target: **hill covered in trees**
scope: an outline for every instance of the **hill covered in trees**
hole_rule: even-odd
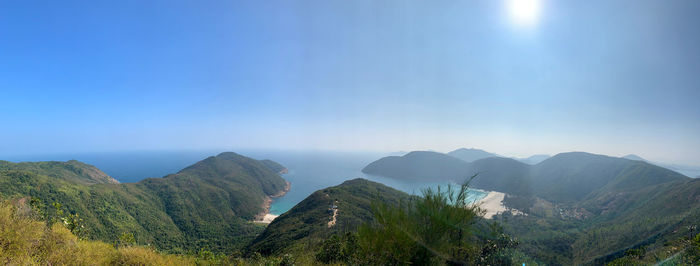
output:
[[[644,162],[579,152],[558,154],[536,165],[527,165],[508,158],[487,158],[459,165],[460,171],[454,171],[451,176],[445,176],[439,168],[446,164],[448,169],[457,169],[452,160],[437,156],[431,156],[431,160],[419,161],[395,158],[393,164],[387,164],[381,159],[371,164],[372,168],[365,168],[366,172],[398,179],[434,181],[440,180],[457,182],[468,174],[479,173],[472,183],[473,187],[509,193],[504,202],[508,206],[523,211],[528,216],[503,214],[495,218],[506,225],[506,231],[521,240],[520,250],[542,262],[550,264],[564,264],[592,262],[601,263],[613,260],[629,250],[643,246],[658,246],[687,232],[686,228],[700,223],[700,182],[667,169]],[[408,164],[429,165],[435,169],[423,169],[406,178],[395,172]]]
[[[373,220],[372,204],[380,204],[399,205],[399,203],[408,201],[410,195],[379,183],[359,178],[347,181],[337,186],[327,188],[314,192],[287,212],[275,219],[263,232],[260,236],[253,240],[247,250],[254,252],[258,252],[264,255],[279,255],[285,252],[304,250],[314,250],[321,241],[334,234],[356,231],[360,225]]]
[[[120,182],[106,174],[96,167],[75,160],[71,160],[66,162],[53,161],[39,162],[30,162],[14,163],[6,161],[0,161],[0,171],[8,171],[13,170],[22,171],[26,171],[41,175],[47,176],[66,181],[82,184],[116,184]]]
[[[594,264],[659,261],[676,254],[685,261],[694,261],[691,245],[700,219],[700,181],[648,163],[585,153],[562,153],[535,165],[528,165],[509,158],[493,157],[467,162],[436,152],[412,152],[401,157],[382,158],[366,167],[366,171],[382,171],[390,165],[392,178],[401,178],[401,174],[411,174],[407,180],[442,181],[460,182],[471,174],[479,173],[471,183],[474,187],[507,192],[504,204],[522,211],[527,215],[500,214],[491,221],[478,217],[479,210],[471,207],[464,213],[456,200],[446,200],[451,193],[432,192],[421,198],[363,179],[356,179],[315,192],[267,226],[250,221],[263,210],[265,199],[284,190],[287,183],[277,174],[285,170],[284,166],[269,160],[256,160],[233,153],[224,153],[204,159],[174,174],[135,183],[117,184],[96,168],[77,162],[0,163],[0,197],[17,201],[19,217],[4,209],[5,223],[46,224],[43,229],[26,236],[40,246],[48,237],[64,239],[50,248],[57,252],[83,252],[88,257],[95,252],[106,254],[110,261],[119,261],[137,253],[166,263],[183,264],[199,263],[200,257],[217,258],[218,263],[296,262],[300,264],[331,263],[349,264],[376,263],[490,263]],[[188,254],[184,256],[163,255],[146,248],[121,248],[125,235],[130,245],[148,245],[162,252]],[[61,262],[37,253],[24,261]],[[60,222],[70,231],[53,227]],[[35,222],[24,219],[32,212]]]
[[[98,184],[85,173],[95,167],[82,168],[73,166],[86,166],[75,162],[62,163],[50,162],[11,164],[0,171],[0,196],[7,198],[31,197],[42,211],[52,216],[55,212],[53,203],[58,203],[65,207],[67,213],[77,214],[86,228],[84,234],[92,239],[112,242],[124,233],[133,234],[137,243],[151,245],[161,250],[176,252],[194,251],[203,248],[211,250],[232,251],[242,247],[264,228],[251,222],[255,215],[263,211],[266,197],[281,193],[287,184],[277,173],[279,169],[271,169],[260,161],[229,152],[210,157],[184,169],[177,173],[160,178],[149,178],[136,183],[116,184],[103,182]]]

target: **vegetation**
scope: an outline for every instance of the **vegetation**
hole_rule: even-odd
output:
[[[551,206],[553,215],[527,210],[529,216],[513,216],[506,214],[495,217],[503,223],[507,232],[518,237],[521,242],[520,250],[543,263],[550,264],[579,264],[589,262],[596,264],[603,264],[624,256],[628,251],[645,247],[649,250],[657,250],[690,233],[688,228],[700,223],[700,180],[677,181],[627,193],[613,193],[599,196],[575,205],[560,204]],[[591,211],[590,218],[567,216],[565,212],[585,208]],[[662,260],[674,253],[657,252],[649,261],[656,262]],[[564,209],[564,215],[560,214],[559,209]],[[675,244],[671,246],[683,246]]]
[[[99,241],[81,239],[71,232],[70,227],[58,222],[52,224],[42,221],[41,215],[38,210],[26,203],[27,198],[22,198],[11,203],[7,201],[0,202],[0,264],[5,265],[266,265],[275,266],[292,265],[298,261],[304,264],[305,260],[298,260],[290,255],[278,257],[263,257],[259,256],[248,258],[202,250],[188,254],[169,254],[160,252],[150,246],[139,246],[134,244],[132,234],[124,233],[114,245]],[[66,217],[55,217],[58,219],[48,219],[57,221]]]
[[[284,180],[276,173],[258,161],[232,153],[223,153],[199,162],[175,174],[160,178],[153,178],[130,184],[110,184],[75,181],[80,172],[87,172],[84,168],[66,169],[65,165],[78,166],[82,164],[30,163],[15,164],[0,171],[0,195],[8,199],[29,196],[36,202],[41,202],[41,212],[53,218],[59,210],[72,215],[86,228],[79,235],[84,235],[90,239],[112,242],[124,233],[132,233],[136,244],[151,245],[159,249],[178,253],[195,252],[204,249],[220,252],[230,252],[242,248],[259,233],[263,230],[263,226],[250,222],[256,214],[262,212],[265,197],[279,193],[286,185]],[[64,204],[61,208],[52,207],[53,202]]]
[[[175,265],[194,264],[193,260],[180,256],[159,254],[148,248],[142,247],[127,247],[116,249],[111,245],[104,242],[81,240],[66,227],[59,223],[49,225],[32,217],[32,211],[26,205],[21,203],[16,207],[3,201],[0,205],[0,264],[7,265],[29,265],[33,264],[50,265],[78,264],[83,265],[91,264],[100,265],[143,265],[147,264],[162,265]]]
[[[508,158],[485,158],[469,164],[472,168],[466,172],[475,171],[480,173],[473,183],[475,187],[509,193],[504,202],[507,206],[526,212],[528,216],[514,216],[507,213],[495,217],[503,224],[507,233],[518,237],[521,243],[518,250],[542,264],[576,264],[587,263],[602,264],[623,257],[627,251],[646,246],[654,249],[680,236],[686,226],[700,223],[700,180],[688,178],[670,170],[639,161],[576,152],[559,154],[536,165],[526,165]],[[437,160],[437,155],[428,160],[423,160],[423,166],[428,162],[434,169],[419,172],[420,177],[412,176],[407,179],[427,178],[440,171],[441,164],[452,165],[452,160]],[[391,165],[380,160],[373,163],[373,171],[394,174],[390,168],[402,168],[406,163],[421,164],[404,158]],[[659,260],[670,255],[659,254]],[[398,179],[402,176],[387,175]],[[458,177],[465,176],[461,172]]]
[[[264,255],[281,255],[285,253],[303,253],[314,252],[322,241],[336,234],[343,234],[347,232],[355,232],[359,226],[374,219],[372,211],[372,203],[383,203],[389,205],[397,205],[402,201],[409,200],[409,195],[381,184],[363,179],[356,179],[347,181],[340,185],[316,191],[294,207],[274,220],[248,247],[248,253],[258,252]],[[333,214],[329,212],[330,205],[337,205],[336,225],[329,227],[328,223]]]
[[[486,264],[495,265],[517,263],[557,265],[564,264],[644,264],[655,263],[696,264],[699,255],[697,225],[700,221],[700,180],[686,178],[674,172],[641,162],[581,153],[560,154],[532,167],[507,158],[485,158],[470,164],[459,160],[459,164],[486,170],[473,183],[521,192],[506,196],[505,204],[523,211],[529,215],[500,214],[491,222],[479,217],[479,209],[465,203],[466,185],[454,191],[426,190],[423,197],[413,197],[381,184],[361,179],[347,181],[340,185],[317,191],[266,226],[249,221],[262,210],[264,199],[283,190],[286,182],[277,174],[285,168],[271,161],[258,161],[232,153],[224,153],[199,162],[175,174],[130,184],[115,184],[104,178],[91,166],[76,162],[0,163],[0,197],[15,200],[14,207],[4,202],[0,210],[0,263],[11,264],[101,263],[118,264],[137,264],[153,261],[158,264],[262,264],[270,265],[313,264]],[[543,189],[544,182],[550,182],[563,191],[579,190],[568,194]],[[414,160],[425,156],[436,158],[433,153],[415,153],[401,160]]]
[[[700,265],[700,234],[693,236],[679,238],[673,241],[666,242],[663,246],[653,248],[648,250],[649,247],[643,246],[639,248],[627,250],[624,256],[616,259],[606,264],[610,266],[625,265],[646,265],[656,263],[660,265]],[[662,260],[663,256],[667,258]]]
[[[7,170],[17,170],[26,171],[41,175],[81,184],[97,184],[102,183],[115,184],[119,182],[95,167],[75,160],[64,162],[53,161],[41,162],[32,162],[14,163],[6,161],[0,161],[0,171]]]
[[[487,230],[477,227],[482,211],[467,201],[467,184],[454,192],[450,186],[447,190],[425,190],[421,198],[414,198],[402,205],[374,204],[374,220],[359,227],[358,233],[347,233],[342,236],[334,235],[323,242],[315,258],[321,263],[344,263],[354,265],[488,265],[512,265],[510,250],[517,246],[517,242],[504,234],[498,224],[490,223]]]

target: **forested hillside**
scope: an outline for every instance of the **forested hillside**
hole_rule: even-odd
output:
[[[276,172],[259,161],[233,153],[222,153],[199,162],[175,174],[160,178],[150,178],[137,183],[119,184],[107,184],[74,180],[87,170],[80,168],[55,171],[46,170],[46,162],[15,164],[0,171],[0,196],[7,199],[30,196],[42,210],[48,214],[55,213],[53,203],[60,203],[67,212],[79,215],[85,227],[84,235],[92,239],[111,242],[124,232],[133,234],[137,243],[153,245],[159,249],[180,252],[205,249],[228,251],[240,248],[264,228],[249,221],[262,211],[265,198],[279,193],[285,188],[285,181]],[[64,164],[50,162],[53,168]]]
[[[15,170],[28,171],[37,174],[44,175],[55,178],[76,183],[85,184],[94,184],[103,183],[114,184],[119,183],[117,180],[109,176],[96,167],[75,160],[71,160],[66,162],[51,161],[43,162],[30,162],[14,163],[6,161],[0,161],[0,171],[5,170]]]
[[[454,172],[452,178],[440,175],[445,172],[437,169],[446,164],[451,169],[454,161],[435,156],[421,164],[428,162],[436,169],[426,169],[405,179],[435,180],[436,175],[447,181],[457,181],[468,173],[479,173],[472,183],[474,187],[508,193],[504,204],[522,211],[528,216],[505,214],[495,217],[504,223],[508,232],[522,241],[521,250],[541,262],[552,264],[566,264],[590,262],[603,263],[624,255],[626,251],[643,246],[658,246],[687,232],[687,227],[700,224],[700,182],[667,169],[644,162],[579,152],[558,154],[536,165],[527,165],[508,158],[485,158],[460,167],[464,172]],[[394,157],[394,164],[388,164],[381,160],[372,163],[372,168],[365,168],[370,173],[400,179],[404,178],[393,168],[401,168],[409,164],[422,163]]]
[[[381,203],[393,205],[397,205],[402,201],[409,200],[409,195],[405,193],[386,186],[382,184],[362,179],[355,179],[344,182],[340,185],[316,191],[290,210],[274,220],[259,237],[254,240],[248,248],[248,250],[266,255],[272,254],[278,255],[284,252],[314,250],[320,242],[335,233],[354,232],[362,224],[373,220],[372,205]]]

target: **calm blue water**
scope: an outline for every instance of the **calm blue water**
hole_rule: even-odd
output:
[[[379,182],[411,194],[420,194],[422,188],[429,187],[436,187],[445,183],[407,183],[387,178],[366,175],[361,173],[361,169],[371,162],[387,155],[386,153],[356,152],[287,151],[238,150],[237,153],[257,159],[272,159],[288,168],[290,173],[282,176],[291,183],[291,189],[286,195],[275,200],[271,206],[271,213],[278,215],[287,211],[315,191],[331,186],[338,185],[347,180],[360,177]],[[215,155],[223,151],[204,150],[202,151],[162,151],[60,154],[5,157],[0,159],[16,162],[27,161],[65,161],[73,159],[94,165],[109,175],[124,183],[135,182],[151,177],[161,177],[176,172],[209,156]],[[471,190],[472,200],[477,200],[484,197],[486,193],[479,190]]]
[[[360,177],[378,182],[411,194],[420,194],[422,189],[429,187],[445,186],[447,183],[424,183],[402,182],[397,180],[363,174],[360,170],[371,162],[388,155],[384,153],[338,152],[256,152],[252,151],[245,154],[255,159],[270,159],[278,162],[288,168],[289,173],[283,176],[291,185],[291,190],[285,195],[274,200],[270,210],[271,214],[279,215],[287,211],[314,192],[327,187],[339,185],[345,181]],[[486,192],[479,190],[470,190],[470,201],[478,200],[486,196]]]

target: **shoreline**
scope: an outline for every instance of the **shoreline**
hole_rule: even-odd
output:
[[[488,191],[487,195],[475,204],[485,211],[483,217],[487,219],[492,219],[496,215],[505,212],[509,211],[514,215],[528,215],[518,210],[506,207],[503,203],[506,195],[505,193],[494,191]]]
[[[505,193],[493,191],[489,191],[487,195],[476,203],[479,207],[485,211],[483,217],[487,219],[492,219],[494,216],[507,210],[505,206],[503,205],[503,201],[505,197]]]
[[[263,207],[264,211],[256,215],[253,222],[267,224],[271,223],[274,219],[278,217],[279,215],[270,214],[271,203],[272,203],[274,198],[278,198],[284,196],[291,188],[291,183],[285,180],[286,185],[284,189],[278,193],[274,195],[269,195],[265,197],[262,207]]]

